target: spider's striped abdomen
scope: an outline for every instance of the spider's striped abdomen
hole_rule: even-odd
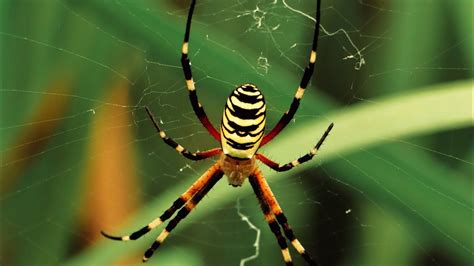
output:
[[[249,84],[244,84],[235,89],[228,98],[226,104],[223,115],[221,126],[221,143],[224,154],[237,159],[251,159],[258,149],[264,133],[266,113],[266,107],[263,95],[256,86]]]

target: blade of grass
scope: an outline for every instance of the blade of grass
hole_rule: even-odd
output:
[[[368,205],[364,207],[364,215],[368,216],[367,220],[376,222],[377,226],[364,230],[363,239],[364,237],[363,243],[371,243],[372,247],[369,249],[365,248],[361,249],[361,252],[357,252],[356,260],[346,261],[345,265],[362,265],[366,266],[389,265],[412,265],[413,257],[416,250],[415,246],[411,241],[407,231],[401,229],[394,221],[397,221],[401,218],[392,216],[380,216],[378,211],[372,206]],[[377,249],[377,253],[373,251]]]
[[[474,47],[474,37],[472,33],[474,29],[473,18],[472,13],[466,10],[472,10],[474,7],[474,2],[470,1],[466,1],[461,4],[455,4],[448,2],[444,3],[447,7],[448,12],[451,12],[452,16],[457,19],[453,30],[457,36],[456,38],[461,41],[462,46],[464,55],[462,60],[465,60],[466,68],[469,72],[471,77],[474,76],[474,49],[471,47]]]

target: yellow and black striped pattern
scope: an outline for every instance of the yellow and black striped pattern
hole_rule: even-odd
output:
[[[221,143],[224,154],[236,159],[251,159],[258,149],[264,133],[266,114],[266,106],[263,94],[259,90],[255,85],[249,84],[244,84],[235,89],[228,98],[223,114],[221,126]]]

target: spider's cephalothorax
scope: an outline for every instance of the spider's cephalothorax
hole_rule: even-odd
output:
[[[266,113],[266,107],[264,97],[257,87],[251,84],[245,84],[236,88],[227,99],[226,105],[223,113],[221,127],[221,143],[224,154],[238,160],[244,160],[252,158],[258,149],[264,133]]]
[[[220,134],[211,123],[198,99],[196,89],[192,76],[190,61],[188,57],[191,22],[196,0],[191,0],[182,49],[181,62],[192,107],[199,120],[213,138],[221,143],[221,147],[199,152],[191,152],[166,135],[148,107],[145,108],[160,137],[164,142],[186,158],[196,161],[216,156],[220,156],[219,160],[212,166],[175,200],[169,208],[145,226],[129,235],[121,236],[115,236],[102,232],[105,237],[121,241],[136,240],[171,218],[167,225],[144,254],[142,262],[146,262],[161,245],[179,222],[185,218],[221,178],[226,175],[231,185],[240,186],[248,178],[267,222],[279,245],[286,266],[294,265],[288,247],[287,240],[310,266],[318,265],[295,236],[282,209],[256,162],[258,160],[278,172],[287,171],[312,159],[317,153],[334,125],[331,123],[314,147],[306,154],[291,162],[284,164],[280,164],[257,152],[260,147],[268,143],[280,133],[292,119],[297,110],[314,70],[320,23],[321,0],[317,0],[316,11],[316,19],[312,44],[308,63],[289,109],[284,113],[278,123],[266,134],[264,133],[266,114],[266,107],[263,95],[255,85],[249,84],[242,85],[233,90],[227,100],[222,119]]]

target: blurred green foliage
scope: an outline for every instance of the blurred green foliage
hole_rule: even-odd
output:
[[[474,159],[472,128],[473,29],[471,1],[360,1],[323,0],[323,27],[315,75],[293,123],[264,152],[276,160],[286,162],[306,152],[331,121],[337,125],[315,161],[287,173],[275,174],[265,170],[269,182],[302,243],[324,265],[470,265],[474,256],[472,170]],[[104,147],[104,153],[113,161],[123,147],[131,147],[136,159],[130,161],[136,177],[132,179],[140,189],[119,194],[123,201],[142,200],[142,207],[111,227],[126,223],[126,228],[112,227],[125,233],[147,223],[167,207],[211,163],[189,163],[159,141],[143,110],[144,105],[150,106],[161,120],[168,134],[190,149],[204,149],[216,146],[197,121],[188,102],[179,59],[188,1],[66,1],[5,1],[0,2],[1,27],[1,138],[0,265],[102,265],[140,263],[140,255],[159,231],[135,243],[99,242],[94,223],[102,226],[123,202],[101,212],[85,208],[85,197],[98,205],[120,187],[122,176],[113,176],[108,184],[113,189],[97,193],[86,180],[90,162],[102,155],[89,153],[94,141],[94,128],[101,126],[96,118],[110,106],[118,109],[110,121],[126,115],[131,121],[118,126],[106,126],[111,133],[132,132],[133,138],[119,147]],[[314,1],[281,2],[265,1],[198,1],[193,22],[190,49],[194,77],[200,98],[212,122],[218,125],[225,99],[235,85],[253,81],[265,93],[268,106],[268,124],[273,125],[287,108],[298,84],[309,52],[313,21],[293,9],[314,17]],[[189,218],[181,223],[149,263],[164,265],[237,265],[241,258],[252,255],[255,233],[237,216],[236,201],[242,202],[243,211],[262,232],[259,258],[248,265],[283,265],[281,254],[248,186],[238,189],[229,188],[223,179]],[[111,100],[110,95],[117,92],[117,83],[127,85],[128,103]],[[296,265],[306,265],[296,252],[292,252]],[[93,179],[105,178],[98,173]],[[123,256],[131,259],[118,262]]]

